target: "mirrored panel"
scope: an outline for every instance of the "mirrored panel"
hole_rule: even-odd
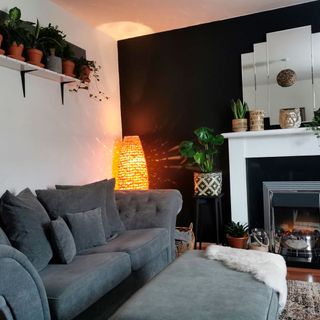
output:
[[[311,34],[311,26],[291,29],[266,34],[267,42],[253,45],[253,53],[247,53],[242,55],[242,71],[243,77],[248,78],[248,73],[255,73],[249,77],[255,82],[249,85],[248,81],[243,81],[243,99],[248,102],[250,109],[263,109],[265,112],[265,116],[270,118],[270,124],[275,125],[279,124],[279,111],[283,108],[300,108],[303,122],[308,122],[312,120],[314,111],[320,104],[320,38],[319,34]],[[249,68],[250,62],[249,60],[250,54],[253,54],[253,66]]]

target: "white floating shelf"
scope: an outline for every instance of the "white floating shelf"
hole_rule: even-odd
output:
[[[28,73],[34,76],[50,80],[56,82],[60,83],[61,89],[61,93],[62,105],[64,102],[64,85],[68,83],[78,83],[82,82],[78,79],[55,72],[48,69],[42,68],[38,66],[14,59],[4,55],[0,55],[0,66],[10,69],[15,70],[20,72],[21,76],[23,92],[25,98],[25,73]]]

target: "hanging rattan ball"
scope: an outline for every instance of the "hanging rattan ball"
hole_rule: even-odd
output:
[[[279,72],[276,79],[279,86],[284,87],[289,87],[295,84],[297,77],[295,71],[291,69],[284,69]]]

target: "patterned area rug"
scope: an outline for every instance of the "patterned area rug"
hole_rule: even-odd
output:
[[[278,320],[313,320],[320,319],[320,283],[311,283],[303,281],[290,280],[287,281],[288,287],[288,297],[286,306]]]

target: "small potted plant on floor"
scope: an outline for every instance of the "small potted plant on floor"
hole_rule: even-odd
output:
[[[222,185],[222,171],[216,171],[215,162],[215,157],[218,153],[218,149],[217,147],[222,145],[224,141],[223,135],[215,135],[213,129],[205,127],[200,127],[193,132],[196,136],[195,141],[182,141],[179,146],[180,153],[187,161],[186,168],[195,169],[201,172],[194,172],[194,191],[196,196],[216,196],[221,193]]]
[[[248,234],[248,226],[246,223],[242,224],[239,222],[235,222],[233,221],[227,225],[226,228],[226,235],[229,245],[234,248],[239,248],[243,249],[247,248]]]
[[[246,131],[248,127],[247,123],[246,114],[248,111],[248,106],[246,102],[243,102],[239,99],[235,102],[232,98],[231,103],[231,109],[233,113],[234,118],[232,121],[232,129],[235,133],[236,132]]]

